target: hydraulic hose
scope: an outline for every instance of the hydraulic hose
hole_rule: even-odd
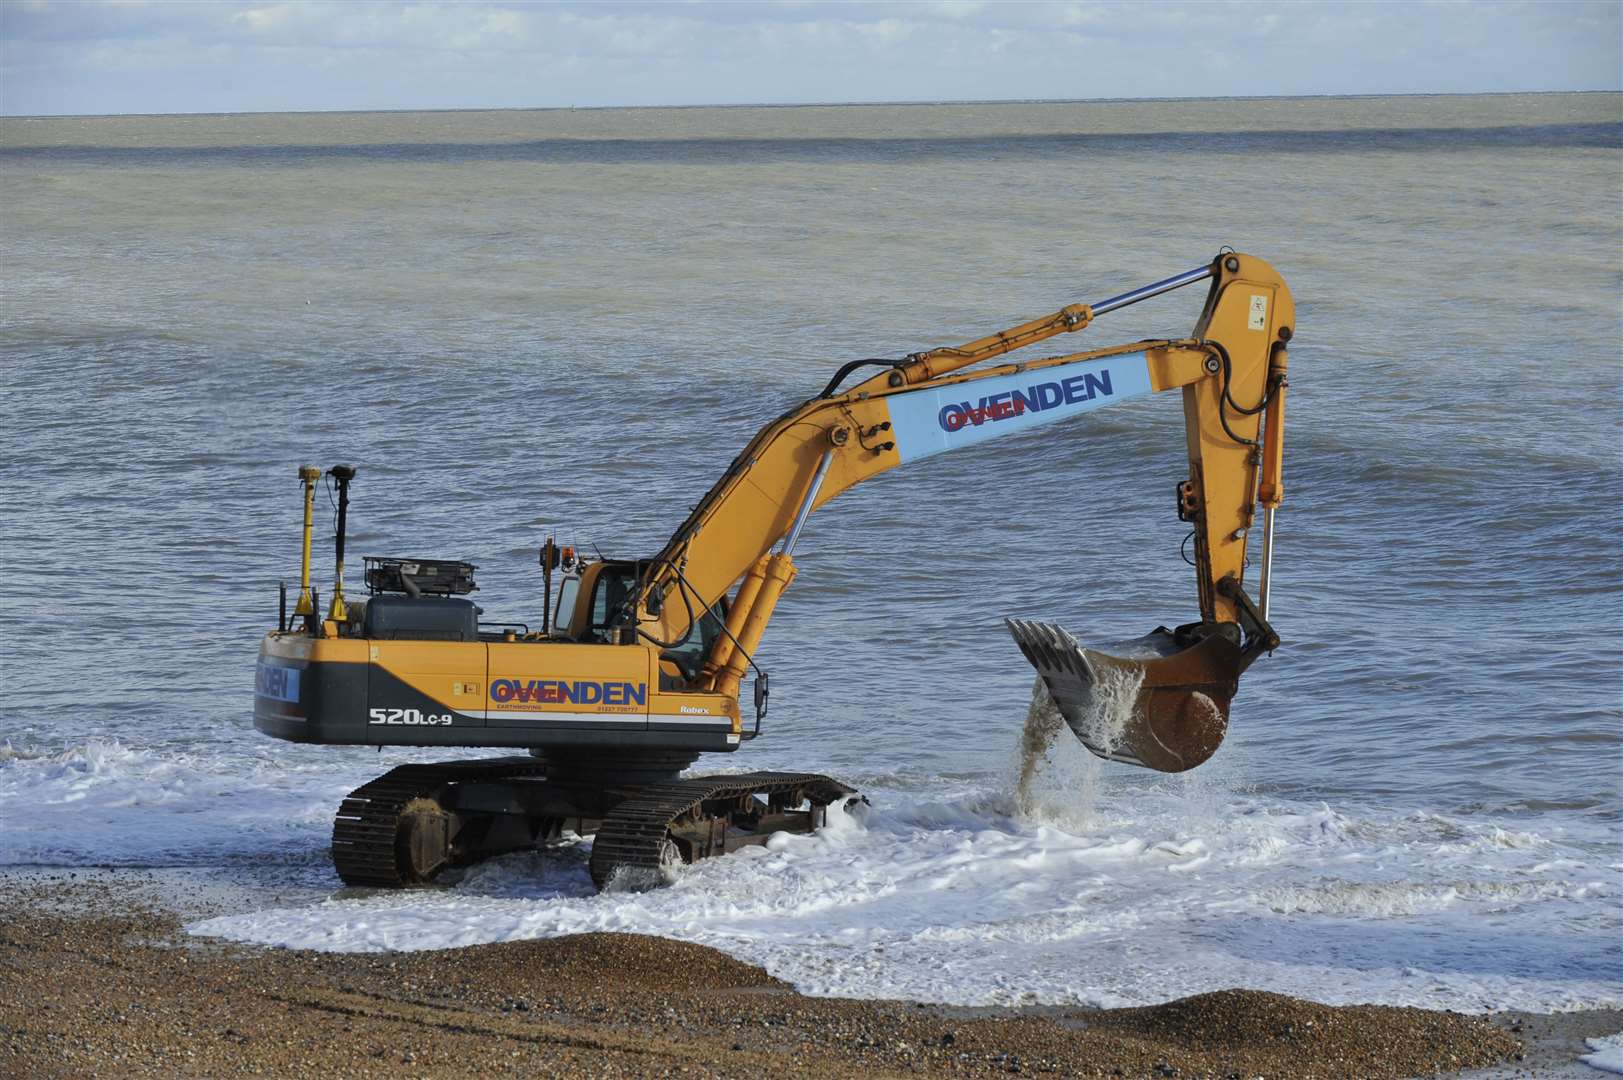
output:
[[[903,365],[906,361],[898,361],[876,358],[867,358],[850,361],[840,367],[834,376],[818,397],[823,398],[831,397],[841,382],[852,372],[864,366],[879,366],[898,367]]]

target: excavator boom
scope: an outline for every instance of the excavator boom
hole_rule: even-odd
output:
[[[808,513],[857,483],[914,460],[1065,419],[1122,401],[1177,389],[1183,396],[1190,473],[1177,482],[1177,514],[1191,525],[1200,620],[1142,641],[1143,657],[1115,658],[1083,650],[1064,631],[1038,623],[1011,621],[1011,631],[1088,747],[1101,755],[1165,771],[1180,771],[1205,761],[1220,743],[1239,676],[1258,654],[1279,643],[1265,619],[1267,577],[1259,607],[1243,588],[1247,546],[1259,504],[1269,527],[1263,550],[1271,559],[1273,511],[1280,499],[1286,348],[1294,329],[1294,305],[1284,281],[1262,259],[1226,252],[1207,265],[1093,305],[1076,305],[962,346],[915,354],[845,392],[831,388],[766,425],[734,461],[644,572],[634,603],[637,635],[661,647],[685,640],[698,613],[709,610],[734,587],[729,617],[700,674],[700,686],[735,696],[776,603],[795,575],[791,554]],[[1202,280],[1211,282],[1206,303],[1192,334],[967,371],[972,366],[1087,325],[1098,315]],[[1108,678],[1138,684],[1128,701],[1112,712],[1097,688]]]

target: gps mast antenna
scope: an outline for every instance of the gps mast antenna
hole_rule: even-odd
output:
[[[542,618],[542,637],[550,637],[552,624],[552,573],[560,564],[560,552],[553,536],[549,535],[539,550],[539,561],[542,569],[544,582],[544,606]]]
[[[343,575],[349,484],[356,474],[356,469],[346,465],[335,465],[328,472],[336,483],[338,503],[335,542],[335,569],[334,592],[328,615],[328,620],[343,621],[347,618],[347,606],[343,594]]]
[[[304,490],[304,511],[300,581],[300,589],[294,611],[295,616],[308,617],[314,615],[316,607],[310,584],[310,562],[311,564],[315,485],[322,472],[315,466],[306,465],[299,468],[298,475]]]

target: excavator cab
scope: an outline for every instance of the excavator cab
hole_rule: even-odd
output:
[[[621,628],[629,625],[629,615],[644,564],[638,561],[607,559],[581,565],[563,581],[555,624],[561,629],[559,635],[582,643],[616,643]],[[723,630],[729,604],[723,596],[690,623],[682,637],[672,642],[662,642],[660,682],[663,690],[681,690],[694,683]],[[588,602],[577,607],[584,595]]]
[[[556,637],[580,643],[599,644],[618,643],[618,629],[627,623],[628,602],[635,589],[640,568],[638,563],[621,558],[577,562],[564,578],[559,593],[556,614],[552,622]]]

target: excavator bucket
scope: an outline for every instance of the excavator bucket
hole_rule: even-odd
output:
[[[1180,772],[1199,766],[1214,753],[1225,735],[1229,706],[1241,674],[1251,661],[1238,641],[1216,632],[1186,647],[1165,627],[1125,645],[1125,655],[1112,655],[1082,647],[1070,633],[1055,624],[1015,619],[1004,620],[1025,656],[1042,678],[1066,722],[1087,749],[1099,757],[1165,772]]]

